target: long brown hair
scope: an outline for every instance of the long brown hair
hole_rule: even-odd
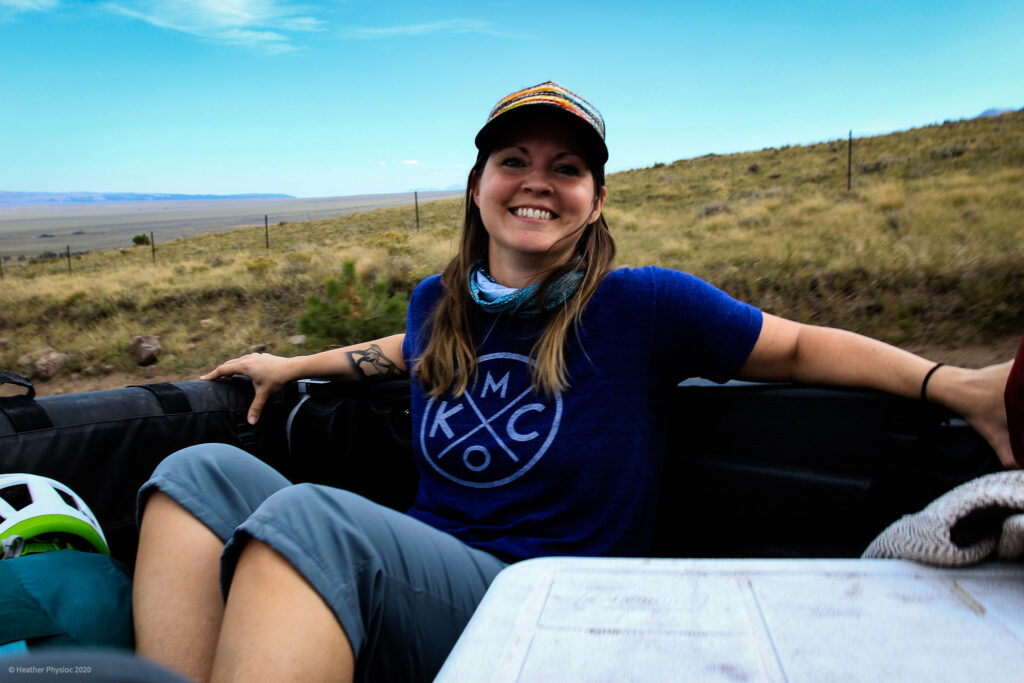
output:
[[[468,280],[477,263],[487,261],[488,237],[479,209],[473,199],[474,182],[479,179],[490,153],[490,149],[481,149],[469,177],[464,202],[464,220],[459,251],[440,276],[445,292],[436,304],[423,331],[430,336],[424,351],[415,364],[417,379],[428,395],[439,396],[450,390],[456,396],[461,396],[475,377],[477,367],[472,325],[480,310],[468,291]],[[571,239],[578,235],[574,257],[544,273],[538,289],[538,301],[543,304],[553,283],[564,274],[575,271],[581,275],[577,288],[564,303],[552,312],[546,326],[531,349],[531,375],[534,392],[549,394],[564,391],[570,384],[563,353],[570,328],[575,329],[587,304],[614,263],[616,248],[602,211],[598,218],[562,239]],[[604,165],[595,155],[585,154],[594,182],[594,201],[596,206],[604,188]]]

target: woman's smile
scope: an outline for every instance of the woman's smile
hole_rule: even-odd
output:
[[[515,216],[522,218],[534,220],[548,221],[557,217],[557,215],[550,211],[542,208],[520,207],[509,209]]]

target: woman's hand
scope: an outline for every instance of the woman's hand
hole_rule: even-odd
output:
[[[1011,469],[1021,468],[1012,455],[1003,394],[1013,361],[978,369],[969,369],[945,366],[937,370],[928,385],[928,398],[946,406],[963,416],[974,429],[986,440],[996,453],[1004,467]]]
[[[225,362],[199,379],[208,380],[245,374],[251,380],[256,393],[247,415],[249,424],[255,424],[270,395],[279,390],[288,382],[305,377],[329,377],[343,381],[391,378],[408,375],[402,353],[404,334],[400,333],[372,341],[334,349],[306,356],[282,357],[264,353],[250,354]]]
[[[291,369],[293,359],[262,353],[253,353],[225,362],[206,374],[201,376],[200,380],[213,380],[219,378],[240,375],[248,376],[251,380],[255,391],[255,395],[248,411],[247,419],[250,425],[256,423],[270,395],[281,389],[289,381],[296,378]]]

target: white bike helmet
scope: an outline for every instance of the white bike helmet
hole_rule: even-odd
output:
[[[111,554],[105,537],[93,513],[81,498],[67,487],[57,481],[38,475],[20,473],[16,474],[0,474],[0,540],[8,557],[50,550],[69,548]]]

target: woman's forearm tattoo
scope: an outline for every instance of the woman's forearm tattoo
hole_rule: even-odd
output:
[[[354,370],[363,379],[383,379],[402,376],[403,372],[383,352],[378,344],[370,344],[368,348],[354,350],[346,352]]]

